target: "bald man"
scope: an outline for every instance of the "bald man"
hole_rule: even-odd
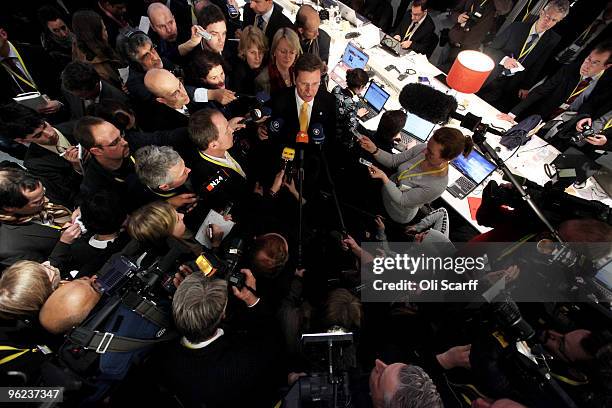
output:
[[[181,127],[187,126],[190,112],[187,106],[190,102],[190,98],[185,88],[180,80],[170,72],[164,69],[152,69],[146,72],[144,79],[145,87],[153,94],[155,98],[151,105],[151,109],[147,111],[147,127],[159,130],[172,130]]]
[[[99,301],[101,296],[96,290],[93,285],[95,277],[83,277],[83,278],[68,282],[58,287],[51,295],[44,304],[39,315],[39,320],[42,326],[48,331],[53,334],[61,334],[66,333],[73,327],[81,324]]]
[[[151,36],[152,41],[157,45],[157,52],[163,57],[167,58],[177,65],[185,62],[182,57],[188,54],[201,43],[202,37],[197,33],[204,30],[198,25],[192,25],[189,31],[187,27],[177,27],[176,19],[170,9],[162,3],[151,3],[147,10],[147,13],[151,24],[151,28],[153,32]]]
[[[323,62],[327,65],[329,56],[330,40],[330,36],[324,31],[319,28],[321,21],[318,13],[311,5],[304,5],[299,8],[296,17],[295,26],[299,35],[303,53],[311,53],[320,57]]]

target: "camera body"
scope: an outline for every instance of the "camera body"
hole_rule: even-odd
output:
[[[594,135],[595,133],[591,126],[587,125],[584,125],[582,131],[577,133],[572,136],[570,140],[574,143],[578,145],[582,145],[585,143],[585,139]]]
[[[463,27],[464,31],[468,32],[469,31],[480,21],[483,16],[484,15],[480,12],[475,10],[475,11],[470,12],[468,15],[468,19],[465,23]]]

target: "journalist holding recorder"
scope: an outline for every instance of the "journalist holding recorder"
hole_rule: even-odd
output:
[[[382,196],[383,204],[389,216],[397,223],[405,224],[411,221],[416,215],[419,207],[439,197],[444,191],[448,183],[448,163],[460,154],[469,155],[473,146],[471,138],[463,135],[458,129],[446,127],[437,129],[427,144],[419,144],[399,154],[394,154],[381,150],[367,136],[360,136],[359,141],[362,148],[373,155],[378,162],[387,168],[397,170],[390,178],[381,170],[373,165],[369,167],[370,177],[383,181]]]

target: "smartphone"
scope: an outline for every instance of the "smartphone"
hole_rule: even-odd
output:
[[[373,166],[371,162],[362,158],[359,158],[359,163],[360,163],[368,167],[372,167]]]

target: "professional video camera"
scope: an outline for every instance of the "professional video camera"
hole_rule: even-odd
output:
[[[210,252],[202,253],[193,263],[193,270],[199,269],[206,277],[215,277],[227,280],[230,285],[242,289],[245,285],[245,275],[240,272],[240,265],[244,254],[247,249],[247,242],[241,237],[236,237],[230,240],[223,253],[223,259]]]

